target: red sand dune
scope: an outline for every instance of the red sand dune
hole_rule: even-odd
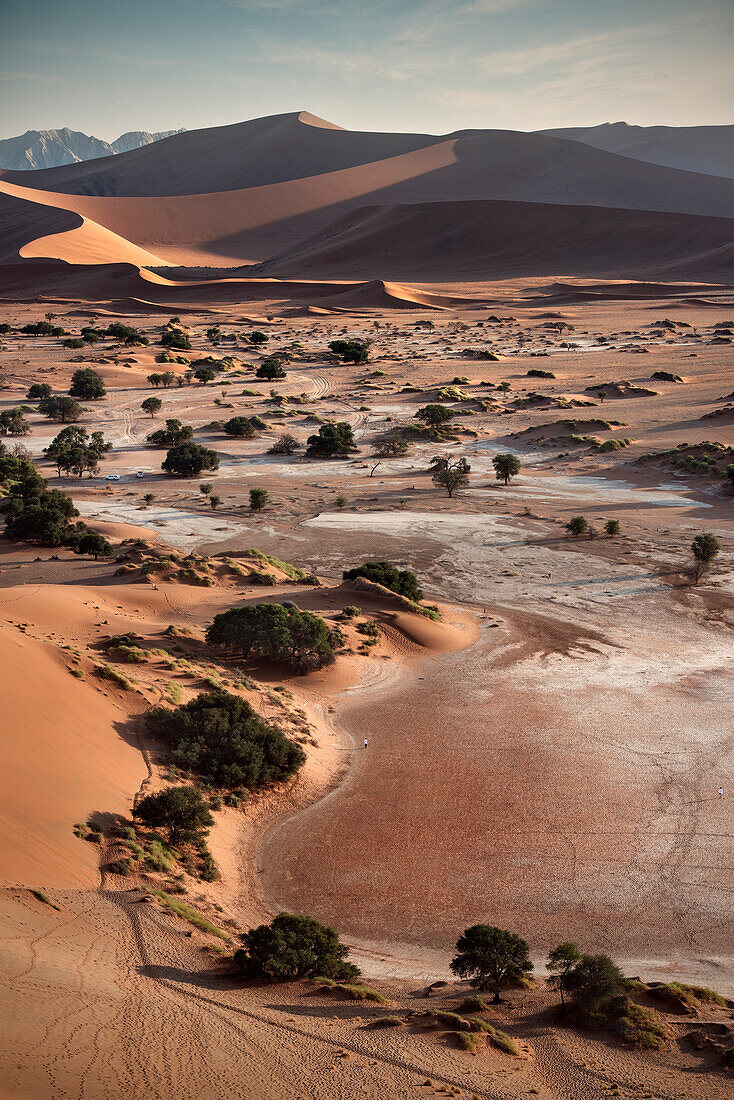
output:
[[[527,272],[594,276],[636,275],[726,279],[731,268],[734,237],[734,181],[650,164],[556,137],[503,131],[464,131],[446,136],[359,133],[346,131],[304,113],[255,120],[237,125],[184,133],[116,157],[31,173],[0,172],[0,231],[7,243],[0,259],[13,266],[20,259],[59,259],[75,266],[120,263],[144,267],[172,264],[227,267],[264,263],[266,274],[325,277],[342,272],[357,278],[435,280],[499,278]],[[197,279],[166,301],[248,300],[241,285]],[[1,270],[0,292],[11,293],[18,273]],[[34,269],[36,292],[49,293],[45,270]],[[105,298],[109,272],[99,270],[98,299]],[[382,291],[368,303],[362,290],[359,304],[386,305]],[[251,297],[262,296],[263,286],[253,283]],[[321,306],[319,288],[307,292]],[[146,297],[138,287],[125,293]],[[141,282],[156,281],[141,271]],[[291,285],[294,298],[305,296]]]

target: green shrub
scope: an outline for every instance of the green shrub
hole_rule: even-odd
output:
[[[285,663],[299,675],[334,663],[334,652],[329,640],[329,631],[323,619],[313,613],[301,611],[296,607],[273,603],[259,603],[231,609],[216,616],[206,633],[206,639],[209,644],[225,647],[229,652],[241,654],[245,657],[259,657]]]
[[[329,342],[329,349],[335,354],[344,362],[359,363],[363,363],[367,362],[369,357],[370,341],[357,339],[349,340],[339,339]]]
[[[350,949],[341,943],[335,931],[308,917],[281,912],[269,925],[262,925],[251,930],[243,936],[244,947],[235,952],[234,961],[238,968],[248,976],[272,981],[293,980],[321,975],[334,979],[350,979],[358,976],[358,969],[345,961]]]
[[[389,562],[383,561],[371,561],[343,572],[343,580],[353,580],[359,577],[363,577],[405,597],[414,602],[418,603],[423,597],[423,592],[419,587],[415,574],[408,570],[399,570]]]
[[[158,706],[147,713],[145,722],[148,733],[167,742],[172,748],[172,756],[178,766],[198,773],[215,785],[228,788],[258,789],[292,776],[306,760],[302,749],[285,737],[281,730],[265,722],[246,701],[217,687],[214,691],[201,693],[188,703],[173,710]]]
[[[665,1046],[668,1038],[668,1031],[661,1017],[653,1010],[639,1005],[627,999],[622,1012],[611,1025],[611,1029],[625,1041],[629,1043],[637,1049],[660,1049]]]
[[[149,826],[155,828],[163,827],[168,830],[171,843],[175,844],[182,841],[196,841],[212,825],[214,820],[199,790],[193,786],[180,786],[168,788],[160,792],[146,796],[136,806],[134,816]]]

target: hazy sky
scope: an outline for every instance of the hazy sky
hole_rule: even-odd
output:
[[[193,129],[303,108],[348,128],[441,133],[468,127],[530,129],[623,120],[638,124],[734,123],[734,0],[305,0],[0,0],[0,94],[2,98],[2,138],[34,129],[68,126],[110,140],[127,130]]]

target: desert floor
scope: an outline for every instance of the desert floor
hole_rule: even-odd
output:
[[[565,939],[614,956],[631,976],[697,982],[731,996],[734,869],[733,816],[734,500],[723,479],[640,456],[707,441],[734,446],[734,344],[723,334],[734,304],[689,300],[595,301],[543,310],[519,304],[451,313],[376,313],[355,317],[189,312],[182,316],[197,355],[233,355],[240,361],[214,383],[152,390],[145,378],[158,367],[161,314],[127,319],[152,337],[148,349],[104,344],[77,354],[52,340],[11,335],[2,339],[0,409],[20,405],[31,380],[65,391],[77,365],[91,365],[105,378],[109,396],[88,406],[82,423],[114,443],[96,478],[60,479],[41,453],[59,429],[34,412],[26,445],[54,485],[71,494],[83,517],[118,544],[130,538],[211,559],[214,583],[206,588],[115,575],[116,565],[6,542],[0,556],[0,616],[7,760],[2,783],[3,976],[7,1025],[1,1090],[12,1096],[370,1097],[432,1095],[582,1097],[604,1096],[719,1097],[732,1087],[708,1049],[695,1050],[685,1035],[731,1018],[713,1010],[700,1021],[670,1014],[671,1043],[663,1053],[635,1053],[610,1037],[563,1028],[544,982],[510,993],[497,1019],[523,1047],[520,1059],[488,1047],[475,1058],[414,1019],[384,1030],[369,1025],[376,1015],[425,1008],[424,987],[447,977],[453,946],[462,929],[479,920],[513,929],[528,939],[540,976],[548,948]],[[328,616],[355,602],[380,626],[380,644],[364,655],[354,646],[328,671],[297,679],[267,668],[248,668],[264,710],[301,729],[299,709],[308,725],[307,766],[290,789],[217,814],[211,842],[222,881],[189,883],[189,897],[230,937],[281,909],[305,912],[335,926],[392,1008],[343,1002],[314,986],[245,987],[230,976],[212,938],[190,928],[154,901],[160,877],[123,878],[103,870],[114,853],[77,840],[71,826],[90,817],[101,826],[128,817],[136,794],[163,782],[167,764],[141,734],[140,714],[178,681],[187,699],[214,667],[198,639],[213,614],[241,599],[289,599]],[[188,678],[162,660],[134,668],[134,691],[93,677],[103,635],[132,630],[157,647],[172,624],[193,632],[182,644],[199,672]],[[415,570],[428,600],[442,606],[443,624],[419,622],[341,584],[341,571],[371,557]],[[176,415],[221,456],[219,472],[190,481],[167,478],[144,437]],[[454,383],[452,439],[417,442],[403,458],[371,459],[373,438],[405,422]],[[266,453],[286,429],[302,443],[319,427],[312,414],[351,422],[360,452],[347,459],[321,462]],[[248,588],[226,566],[252,547],[318,573],[322,587]],[[288,377],[276,386],[253,379],[260,356],[238,336],[256,326],[268,333],[267,355],[289,350]],[[428,465],[434,454],[466,456],[470,486],[450,499],[432,484]],[[716,533],[723,548],[704,584],[689,584],[690,542],[702,530]],[[323,352],[342,333],[374,339],[367,366],[341,366]],[[230,439],[212,422],[258,413],[269,426],[249,441]],[[607,519],[620,520],[620,536],[571,539],[563,525],[580,513],[601,532]],[[507,487],[495,480],[491,458],[508,450],[522,458],[522,472]],[[58,322],[74,330],[104,313],[54,303]],[[42,306],[6,306],[2,316],[14,325],[42,317]],[[214,348],[203,333],[214,322],[239,338]],[[248,491],[267,488],[271,502],[261,515],[249,512]],[[432,998],[448,1008],[468,987],[450,982]],[[139,406],[153,392],[165,407],[154,421]],[[609,453],[580,437],[630,439]],[[210,481],[222,502],[214,512],[197,487]],[[497,353],[496,362],[469,355],[477,347]],[[526,376],[534,367],[553,372],[553,379]],[[683,382],[652,379],[662,369]]]

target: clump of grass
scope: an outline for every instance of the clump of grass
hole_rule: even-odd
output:
[[[697,997],[702,1002],[714,1004],[720,1007],[727,1008],[727,1002],[723,996],[710,988],[694,985],[688,985],[681,983],[682,988]]]
[[[457,1042],[460,1049],[466,1052],[475,1053],[478,1043],[477,1036],[467,1032],[459,1032],[456,1036]]]
[[[427,1014],[445,1027],[460,1031],[468,1031],[473,1029],[473,1021],[466,1020],[457,1014],[449,1011],[436,1010]]]
[[[728,1003],[722,996],[710,988],[677,982],[650,985],[649,994],[657,999],[684,1006],[690,1009],[695,1009],[698,1002],[713,1004],[726,1008]]]
[[[624,1013],[614,1024],[614,1029],[624,1040],[632,1045],[637,1049],[660,1049],[665,1046],[668,1037],[668,1033],[663,1021],[657,1012],[629,1001]]]
[[[202,931],[215,936],[225,941],[229,942],[229,936],[206,919],[201,913],[162,890],[154,890],[153,894],[157,897],[162,905],[177,916],[189,922]]]
[[[146,856],[146,861],[154,866],[156,870],[170,871],[174,865],[174,854],[159,840],[154,839],[150,842]]]
[[[129,838],[125,844],[126,847],[130,852],[134,859],[141,862],[145,860],[146,856],[145,848],[138,843],[137,839]]]
[[[30,892],[36,899],[49,906],[55,910],[60,912],[60,907],[53,902],[45,893],[45,892],[39,889],[31,888]]]
[[[344,995],[350,999],[360,1001],[371,1001],[380,1004],[385,1004],[389,1003],[387,998],[372,988],[361,983],[342,983],[326,978],[318,978],[323,988],[333,990]]]
[[[78,679],[85,679],[85,674],[82,669],[69,669],[71,675]]]
[[[73,829],[75,836],[80,839],[84,839],[89,831],[89,829],[86,823],[81,823],[74,823]]]
[[[502,1030],[494,1027],[485,1021],[481,1020],[473,1021],[477,1026],[479,1030],[486,1034],[493,1045],[504,1052],[514,1056],[520,1056],[520,1051],[514,1040]]]
[[[181,685],[175,682],[170,682],[167,686],[167,692],[169,700],[176,706],[180,703],[182,696],[182,690]]]
[[[370,1022],[370,1026],[376,1028],[398,1027],[402,1025],[404,1021],[401,1017],[392,1015],[384,1015],[376,1018]]]
[[[99,675],[103,678],[111,681],[125,690],[133,690],[130,682],[123,674],[109,664],[105,664],[96,668]]]
[[[307,572],[296,567],[291,564],[273,556],[269,556],[253,548],[250,548],[244,551],[244,555],[255,557],[260,561],[280,570],[285,573],[291,579],[295,581],[303,581],[307,579],[309,575]]]
[[[147,662],[148,654],[144,649],[136,646],[126,646],[122,645],[118,647],[120,659],[129,664],[142,664]]]

